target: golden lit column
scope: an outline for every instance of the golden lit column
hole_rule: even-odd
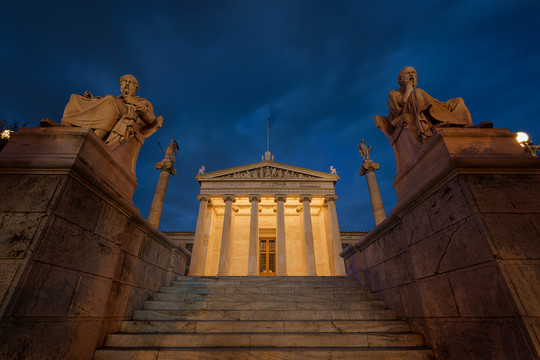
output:
[[[155,164],[155,167],[160,170],[160,174],[153,199],[149,213],[148,221],[157,228],[159,225],[165,197],[168,185],[169,177],[170,174],[175,175],[177,172],[173,165],[174,160],[172,161],[166,158],[161,161]]]
[[[285,219],[284,212],[284,204],[286,200],[286,195],[275,195],[275,201],[277,204],[276,234],[276,239],[277,265],[277,276],[287,276],[286,251]]]
[[[333,246],[333,251],[334,267],[332,275],[341,276],[346,276],[344,261],[339,255],[342,251],[341,241],[339,228],[336,208],[335,204],[335,200],[338,199],[338,195],[325,195],[325,201],[328,206],[328,211],[329,211],[331,239]]]
[[[248,198],[251,204],[250,225],[249,255],[248,266],[248,276],[257,276],[258,274],[257,264],[258,254],[259,228],[259,223],[258,218],[259,214],[258,209],[258,205],[261,201],[261,195],[249,195]]]
[[[202,251],[200,265],[198,269],[201,276],[205,276],[207,258],[208,254],[208,247],[209,237],[211,229],[212,217],[213,213],[211,199],[208,202],[204,225],[203,227],[204,231],[202,235]]]
[[[200,204],[199,209],[194,238],[194,243],[192,251],[191,261],[190,266],[189,276],[199,276],[203,275],[201,269],[203,268],[202,264],[203,260],[202,252],[205,230],[205,220],[207,216],[207,211],[210,200],[210,195],[198,195],[196,199],[200,200]]]
[[[218,275],[229,275],[230,261],[231,250],[230,247],[231,229],[232,211],[232,205],[235,200],[235,195],[224,195],[223,199],[225,202],[225,207],[223,225],[220,254],[219,266]]]
[[[316,267],[314,251],[313,231],[312,226],[311,216],[310,205],[312,199],[312,195],[300,195],[300,201],[303,206],[303,216],[304,232],[306,259],[306,275],[311,276],[316,276]]]

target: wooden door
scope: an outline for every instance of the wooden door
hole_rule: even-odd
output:
[[[275,238],[261,238],[259,245],[259,276],[276,276],[276,248],[275,246],[276,242]]]

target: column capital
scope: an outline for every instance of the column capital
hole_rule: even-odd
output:
[[[301,194],[300,197],[299,201],[302,202],[306,201],[311,202],[312,198],[312,195],[306,194]]]
[[[210,195],[204,194],[199,194],[197,197],[197,199],[201,201],[205,201],[210,202],[211,200],[209,199],[211,199]]]
[[[235,195],[229,194],[225,194],[224,196],[223,194],[223,199],[225,202],[230,201],[234,202],[233,203],[237,200],[235,200]]]
[[[276,202],[281,201],[286,202],[287,196],[284,194],[276,194],[274,197],[274,201]]]
[[[260,203],[261,201],[261,195],[251,194],[247,196],[249,197],[248,198],[250,202],[256,201]]]
[[[325,195],[325,202],[332,201],[334,201],[338,199],[338,196],[334,194],[330,195]]]
[[[362,167],[359,172],[359,175],[363,176],[364,175],[369,171],[372,171],[377,170],[380,168],[380,164],[376,163],[371,160],[364,160],[362,166]]]

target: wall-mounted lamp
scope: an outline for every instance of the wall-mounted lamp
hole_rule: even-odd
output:
[[[529,137],[526,133],[522,132],[517,132],[517,134],[516,138],[518,142],[524,149],[527,152],[534,156],[537,156],[538,151],[540,151],[540,147],[536,145],[530,140],[529,141]]]

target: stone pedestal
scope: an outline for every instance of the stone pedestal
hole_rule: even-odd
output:
[[[428,141],[415,157],[394,179],[399,201],[391,215],[357,243],[347,248],[341,255],[346,259],[348,273],[377,293],[400,317],[408,319],[414,331],[421,331],[439,359],[482,358],[538,359],[540,347],[540,241],[540,160],[524,152],[511,133],[504,129],[467,129],[445,128]]]
[[[0,358],[42,359],[46,358],[91,359],[95,348],[101,346],[105,333],[118,331],[121,321],[130,318],[134,310],[141,307],[148,295],[160,288],[167,280],[183,274],[189,251],[177,247],[139,215],[131,200],[136,185],[135,178],[129,170],[132,164],[120,164],[107,146],[91,130],[80,128],[23,128],[12,135],[9,143],[0,153],[0,263]]]

